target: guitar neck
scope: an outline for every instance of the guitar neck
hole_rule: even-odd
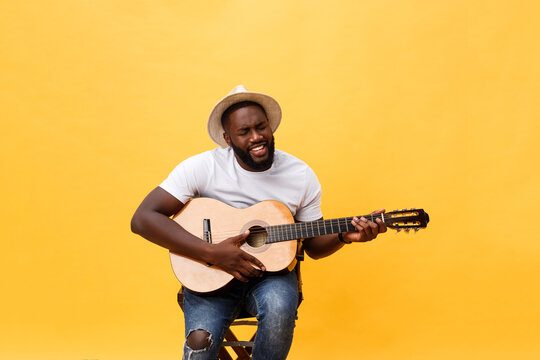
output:
[[[308,222],[269,226],[265,228],[268,233],[268,238],[267,243],[272,243],[312,237],[322,235],[334,234],[342,232],[347,232],[356,230],[351,223],[353,217],[347,217],[343,218],[339,218],[326,220],[320,220]],[[375,222],[377,218],[382,220],[384,223],[385,219],[384,214],[369,214],[362,217]],[[358,216],[359,218],[363,216]]]

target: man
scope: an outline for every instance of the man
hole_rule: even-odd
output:
[[[248,232],[236,235],[216,244],[210,244],[189,233],[169,217],[180,211],[188,200],[196,196],[213,198],[238,208],[245,208],[264,200],[279,200],[287,206],[297,222],[322,219],[320,207],[321,187],[314,173],[306,164],[290,155],[274,149],[274,133],[281,120],[281,109],[276,100],[267,95],[249,91],[240,84],[215,105],[209,117],[208,130],[213,141],[221,147],[189,158],[176,167],[166,180],[143,200],[132,219],[132,231],[147,239],[174,252],[216,266],[237,278],[224,294],[204,296],[186,289],[184,293],[184,306],[186,337],[184,348],[184,359],[215,359],[227,328],[242,308],[258,318],[259,324],[253,351],[253,359],[285,359],[291,346],[298,302],[298,286],[295,272],[267,273],[263,262],[239,248],[248,236]],[[387,230],[380,218],[375,222],[355,218],[351,221],[357,231],[334,235],[318,236],[304,240],[304,249],[309,256],[316,259],[330,255],[348,243],[368,241]]]

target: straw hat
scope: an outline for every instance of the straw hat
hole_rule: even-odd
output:
[[[245,101],[252,101],[261,105],[264,109],[268,119],[272,132],[275,132],[279,125],[281,120],[281,109],[277,101],[273,98],[265,94],[248,91],[243,85],[239,85],[232,89],[230,93],[219,101],[213,108],[210,114],[208,122],[208,131],[211,138],[215,143],[224,148],[228,146],[223,137],[224,130],[221,123],[222,114],[231,106],[237,103]]]

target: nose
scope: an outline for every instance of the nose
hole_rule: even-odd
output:
[[[255,143],[259,142],[264,139],[263,135],[256,129],[253,129],[253,131],[251,131],[250,141],[253,143]]]

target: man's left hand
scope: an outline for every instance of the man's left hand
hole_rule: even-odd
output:
[[[358,218],[354,217],[351,223],[356,229],[358,231],[348,232],[343,234],[344,241],[361,242],[365,242],[370,241],[376,238],[379,233],[383,233],[387,231],[387,227],[381,219],[377,218],[374,222],[369,220],[364,217]],[[386,211],[383,209],[375,211],[371,214],[378,214],[383,213]]]

